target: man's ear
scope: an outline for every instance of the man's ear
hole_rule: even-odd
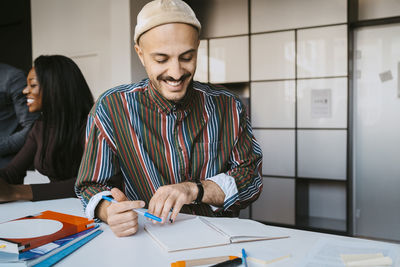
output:
[[[144,66],[144,63],[143,52],[139,45],[137,44],[136,43],[134,47],[137,54],[143,66]]]

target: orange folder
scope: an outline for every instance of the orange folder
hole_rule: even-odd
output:
[[[63,225],[61,229],[54,233],[31,238],[2,238],[0,235],[0,239],[13,243],[17,244],[19,252],[21,252],[35,248],[51,242],[65,237],[94,227],[95,225],[94,221],[83,217],[60,213],[47,210],[49,211],[44,211],[38,214],[28,216],[17,219],[12,221],[23,220],[44,219],[60,221]]]

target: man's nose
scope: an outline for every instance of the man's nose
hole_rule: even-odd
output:
[[[175,60],[173,61],[172,61],[169,67],[168,75],[173,78],[173,79],[178,80],[181,78],[184,73],[184,71],[179,60]]]

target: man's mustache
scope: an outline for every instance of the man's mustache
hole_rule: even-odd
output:
[[[157,80],[164,80],[171,81],[175,82],[182,81],[191,76],[191,74],[190,73],[186,73],[184,74],[178,79],[174,79],[173,77],[166,75],[162,75],[162,74],[158,76],[157,75]]]

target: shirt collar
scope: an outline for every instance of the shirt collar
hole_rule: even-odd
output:
[[[148,86],[150,97],[156,104],[160,110],[164,113],[169,113],[172,111],[177,109],[182,111],[186,114],[190,111],[193,104],[194,96],[193,82],[188,85],[187,91],[184,97],[178,102],[171,101],[162,96],[160,92],[151,84],[150,80],[149,79]]]

